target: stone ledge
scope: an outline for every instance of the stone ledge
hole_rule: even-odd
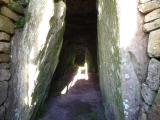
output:
[[[1,14],[15,21],[18,21],[18,15],[8,8],[4,6],[2,7],[1,8]]]
[[[144,24],[143,29],[144,32],[150,32],[159,28],[160,28],[160,19],[158,19],[154,21],[149,23]]]
[[[138,6],[139,11],[143,13],[148,13],[158,8],[160,8],[160,1],[159,0],[156,0],[142,4]]]
[[[150,22],[159,18],[160,18],[160,9],[157,9],[151,12],[145,16],[145,20],[143,21],[147,22]]]
[[[159,29],[151,32],[150,32],[149,36],[148,47],[147,51],[149,56],[152,57],[157,57],[155,58],[160,57],[160,29]]]
[[[6,42],[10,41],[10,35],[8,35],[8,34],[4,32],[0,32],[0,41],[8,41]]]
[[[2,42],[0,42],[0,52],[9,53],[10,53],[10,43]]]

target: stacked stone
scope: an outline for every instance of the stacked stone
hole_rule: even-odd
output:
[[[7,98],[8,90],[8,83],[11,76],[10,70],[10,59],[11,45],[10,43],[11,37],[14,33],[15,26],[14,24],[17,20],[18,22],[18,15],[24,13],[24,8],[20,5],[13,1],[12,2],[12,3],[7,0],[1,0],[0,3],[0,119],[3,120],[4,120],[5,114],[5,102]]]
[[[139,11],[143,13],[145,16],[144,15],[144,20],[143,31],[149,34],[148,45],[148,50],[147,48],[148,55],[151,59],[149,63],[148,70],[148,75],[146,80],[145,83],[142,83],[142,87],[141,92],[143,100],[144,98],[144,102],[142,105],[142,114],[141,119],[156,120],[160,120],[160,60],[159,62],[160,54],[160,1],[158,0],[140,0]]]

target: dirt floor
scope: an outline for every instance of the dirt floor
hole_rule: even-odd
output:
[[[102,106],[102,99],[100,91],[98,76],[96,74],[90,73],[89,75],[89,79],[87,80],[82,79],[78,80],[75,83],[72,87],[69,86],[69,83],[74,81],[73,80],[75,75],[74,73],[70,74],[66,74],[63,78],[61,82],[54,82],[54,84],[52,84],[52,86],[49,97],[46,104],[46,108],[44,113],[43,116],[38,120],[105,120],[104,110]],[[68,91],[65,95],[59,95],[63,89],[67,86],[69,90]],[[62,89],[60,91],[55,93],[54,91],[57,89],[57,90],[60,88]],[[57,88],[58,85],[58,89]]]

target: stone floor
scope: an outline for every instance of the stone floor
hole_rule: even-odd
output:
[[[87,80],[81,79],[76,81],[75,83],[68,91],[65,95],[53,96],[49,96],[48,100],[47,101],[45,111],[41,118],[38,119],[41,120],[105,120],[104,110],[102,106],[102,99],[99,84],[98,76],[95,74],[90,73],[89,75],[89,79]],[[63,78],[63,80],[70,81],[72,82],[72,77],[73,79],[75,74],[66,74]],[[56,95],[54,94],[56,93],[52,94],[52,91],[54,86],[53,84],[51,90],[50,95]],[[68,87],[69,89],[69,85],[68,83]]]

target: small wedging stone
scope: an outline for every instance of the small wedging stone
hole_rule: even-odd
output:
[[[14,11],[19,13],[24,14],[25,8],[24,10],[23,6],[12,0],[13,1],[9,2],[7,7]]]
[[[0,106],[0,120],[5,120],[5,107],[4,106]]]
[[[0,82],[0,99],[1,97],[0,101],[0,105],[6,100],[8,91],[8,82],[4,81],[2,82]]]
[[[154,101],[154,104],[153,104],[151,109],[149,110],[148,115],[148,120],[160,120],[160,87],[157,95]]]
[[[5,62],[6,63],[10,61],[10,55],[6,54],[0,54],[0,63]]]
[[[9,53],[10,53],[10,43],[2,42],[0,42],[0,52]]]
[[[154,30],[160,28],[160,19],[158,19],[154,21],[149,23],[145,23],[143,26],[143,31],[145,32],[149,32]]]
[[[4,32],[0,32],[0,41],[9,41],[10,39],[10,35],[8,35],[8,34]]]
[[[156,92],[152,90],[144,83],[142,83],[142,86],[141,93],[144,100],[148,105],[152,105],[153,102],[156,96]]]
[[[4,6],[2,7],[1,8],[1,14],[15,21],[18,21],[18,15],[12,11],[8,8]]]
[[[160,8],[160,1],[158,0],[152,0],[154,1],[147,2],[138,6],[139,11],[143,13],[148,13],[158,8]]]
[[[160,57],[160,29],[150,32],[149,37],[148,46],[147,51],[149,56],[152,57]]]
[[[160,9],[157,9],[153,11],[146,15],[144,20],[145,22],[149,22],[157,19],[160,18]]]
[[[0,82],[3,81],[8,81],[10,79],[11,75],[10,71],[9,70],[1,69],[0,70]]]
[[[0,31],[3,31],[10,34],[14,34],[14,23],[8,18],[0,14]]]
[[[146,81],[149,87],[154,91],[158,91],[160,83],[160,62],[157,60],[153,58],[153,59],[150,60],[148,68],[148,73],[147,80]]]

